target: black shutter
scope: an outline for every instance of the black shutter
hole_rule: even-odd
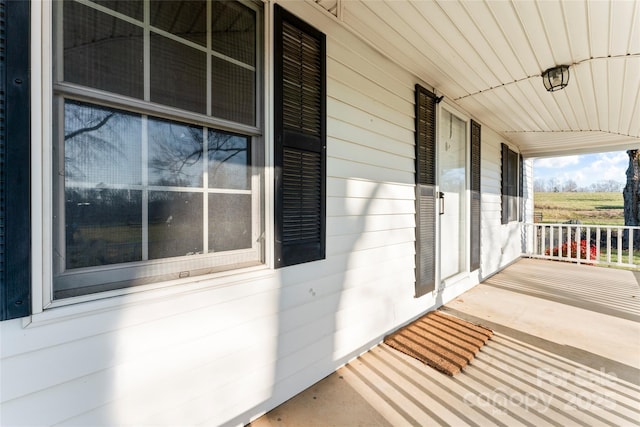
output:
[[[275,264],[277,268],[325,258],[325,242],[326,134],[326,94],[325,35],[276,5],[275,10],[275,102],[274,114],[275,140],[274,160],[276,168],[275,189]]]
[[[415,117],[416,176],[416,275],[415,296],[419,297],[435,289],[435,249],[436,227],[436,186],[436,99],[435,94],[416,84]]]
[[[519,195],[522,191],[522,187],[518,185],[518,174],[520,157],[519,154],[509,149],[507,145],[503,143],[501,145],[501,188],[502,224],[506,224],[511,221],[518,221],[518,206],[520,202]],[[522,179],[519,180],[522,184]]]
[[[30,226],[30,133],[29,50],[30,1],[21,1],[4,0],[0,2],[0,321],[30,315],[30,247],[31,243]]]
[[[481,135],[481,125],[471,119],[471,184],[470,182],[471,192],[470,221],[470,267],[472,271],[480,268],[480,261],[481,243],[480,239],[481,227]]]
[[[507,145],[501,142],[501,223],[506,225],[509,221],[509,204],[508,200],[509,188],[508,184],[509,178],[509,167],[508,169],[509,161],[509,150]]]

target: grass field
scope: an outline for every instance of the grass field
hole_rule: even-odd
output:
[[[579,220],[584,224],[615,225],[624,225],[623,206],[623,197],[621,192],[592,193],[588,192],[535,192],[534,197],[534,212],[542,214],[542,223],[561,223],[571,220]]]

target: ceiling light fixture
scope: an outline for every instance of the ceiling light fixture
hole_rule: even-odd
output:
[[[554,67],[548,69],[542,73],[542,77],[544,85],[547,91],[552,92],[562,89],[566,87],[569,81],[569,65],[561,65]]]

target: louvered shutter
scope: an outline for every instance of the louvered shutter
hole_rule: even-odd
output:
[[[274,158],[276,168],[275,191],[276,244],[275,248],[276,268],[325,258],[325,232],[326,142],[325,35],[276,5],[275,12],[275,101],[274,116],[276,140]]]
[[[436,104],[435,95],[419,85],[416,85],[415,103],[416,129],[415,139],[416,155],[416,275],[415,296],[419,297],[435,289],[435,266],[436,210],[436,145]]]
[[[30,247],[31,243],[30,228],[30,146],[29,44],[30,2],[3,0],[0,4],[0,321],[30,315]]]
[[[510,150],[506,144],[501,143],[501,196],[502,224],[506,224],[511,221],[518,221],[518,216],[519,204],[521,203],[520,196],[523,190],[522,184],[523,180],[521,174],[519,179],[518,170],[522,173],[521,156],[514,151]]]
[[[471,123],[471,183],[470,181],[471,191],[470,222],[470,265],[471,271],[480,268],[480,261],[481,243],[480,239],[481,227],[480,221],[481,215],[481,125],[472,120]]]

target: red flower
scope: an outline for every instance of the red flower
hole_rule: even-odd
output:
[[[565,243],[558,247],[551,249],[546,249],[545,255],[559,256],[562,257],[578,258],[578,250],[579,252],[579,257],[582,261],[587,259],[587,254],[589,254],[591,260],[595,260],[597,253],[597,249],[594,244],[587,246],[587,240],[580,240],[578,244],[574,241],[572,241],[569,246]]]

